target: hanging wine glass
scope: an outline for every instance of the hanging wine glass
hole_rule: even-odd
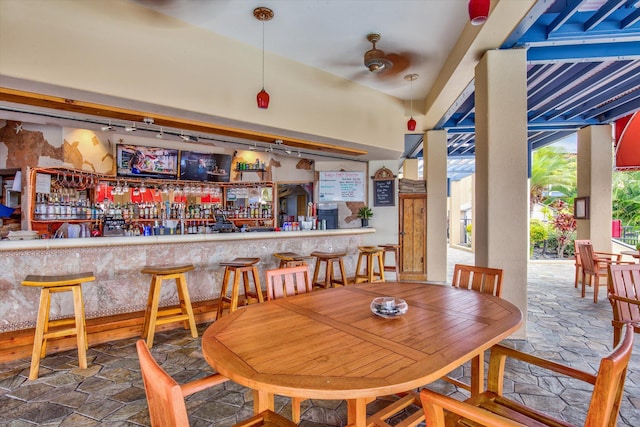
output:
[[[141,193],[145,193],[147,189],[146,188],[144,181],[140,183],[139,192]]]
[[[124,181],[124,183],[122,187],[123,194],[124,193],[128,193],[130,190],[130,188],[127,182],[128,181]]]

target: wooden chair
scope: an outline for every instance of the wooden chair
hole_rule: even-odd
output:
[[[599,369],[596,375],[520,352],[500,345],[493,346],[491,353],[488,390],[478,396],[469,398],[464,402],[424,389],[420,393],[426,424],[430,427],[437,427],[480,424],[494,427],[533,426],[571,426],[567,422],[558,420],[546,414],[503,396],[503,376],[507,357],[518,359],[531,365],[555,372],[593,385],[593,391],[584,426],[615,427],[621,401],[627,366],[631,356],[633,345],[633,329],[624,326],[622,335],[623,339],[610,355],[601,360]]]
[[[608,298],[612,306],[613,314],[612,324],[614,332],[613,345],[617,345],[621,336],[623,325],[631,321],[635,332],[640,334],[640,264],[630,264],[628,265],[609,265]]]
[[[270,300],[303,293],[311,292],[312,288],[308,265],[274,269],[266,271],[266,279],[267,299]]]
[[[267,299],[271,300],[304,293],[312,292],[313,288],[310,278],[309,271],[309,265],[275,269],[266,271],[267,289]],[[304,399],[292,397],[292,418],[295,423],[299,423],[301,414],[300,409],[301,403]]]
[[[454,269],[452,284],[455,287],[470,289],[500,297],[501,297],[502,273],[502,269],[489,268],[458,264],[455,264]]]
[[[575,270],[574,287],[577,288],[581,278],[582,272],[582,265],[579,250],[579,244],[591,244],[591,241],[587,239],[582,239],[580,240],[574,240],[574,260]]]
[[[136,345],[150,416],[151,427],[164,427],[189,426],[188,417],[184,398],[192,394],[228,381],[226,377],[218,373],[184,384],[180,385],[157,364],[144,340],[140,339]],[[270,411],[265,411],[247,420],[238,423],[233,427],[276,426],[293,427],[295,424],[283,417]]]
[[[594,292],[594,303],[598,302],[598,289],[601,277],[607,277],[608,271],[608,265],[615,263],[627,263],[620,260],[623,257],[619,254],[599,252],[597,256],[591,244],[578,244],[581,261],[582,273],[582,288],[581,295],[584,299],[586,291],[586,285],[589,284],[593,286]],[[588,282],[586,279],[587,275],[589,278]]]

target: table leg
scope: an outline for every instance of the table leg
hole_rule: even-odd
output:
[[[471,388],[470,390],[472,398],[478,395],[484,391],[484,353],[481,353],[475,357],[471,361]]]
[[[350,427],[366,427],[367,423],[367,416],[366,411],[367,399],[363,398],[357,399],[348,399],[347,402],[348,408],[347,417],[347,425]]]
[[[260,390],[253,390],[254,400],[254,415],[257,415],[262,412],[268,410],[274,411],[274,395],[275,394]]]

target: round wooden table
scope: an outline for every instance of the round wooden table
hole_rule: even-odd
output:
[[[272,408],[274,394],[303,398],[348,400],[348,425],[366,426],[366,404],[376,397],[410,390],[432,382],[473,358],[478,358],[484,351],[516,331],[522,323],[522,312],[514,305],[503,299],[473,291],[448,286],[401,282],[367,283],[324,290],[249,306],[216,321],[204,332],[202,339],[203,356],[213,368],[233,381],[254,390],[254,413]],[[392,296],[404,299],[409,305],[408,313],[392,319],[381,318],[370,311],[370,301],[378,296]]]
[[[639,264],[640,262],[640,251],[621,251],[620,253],[624,255],[628,255],[633,257],[638,260]]]

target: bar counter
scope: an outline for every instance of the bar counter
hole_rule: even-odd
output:
[[[186,275],[192,303],[206,302],[206,309],[201,308],[199,320],[211,320],[211,315],[215,318],[215,302],[219,295],[224,270],[218,263],[238,257],[261,257],[259,268],[262,285],[264,290],[264,270],[278,267],[278,261],[272,254],[278,252],[295,252],[306,256],[314,251],[346,251],[345,266],[348,275],[354,275],[358,246],[362,245],[365,234],[376,233],[374,228],[354,228],[350,229],[275,232],[255,232],[125,237],[101,237],[97,238],[0,241],[0,288],[2,295],[0,302],[0,332],[5,338],[15,332],[29,329],[35,326],[40,289],[20,286],[26,275],[70,274],[92,270],[97,281],[82,285],[86,316],[89,325],[100,323],[99,319],[135,312],[140,324],[147,299],[150,277],[139,271],[147,264],[166,265],[192,263],[196,269]],[[72,315],[72,300],[61,294],[51,305],[51,318],[58,318]],[[161,307],[178,302],[175,286],[163,286]],[[130,336],[136,335],[135,328],[131,326]],[[90,337],[89,343],[101,342]],[[309,259],[312,271],[314,259]]]

